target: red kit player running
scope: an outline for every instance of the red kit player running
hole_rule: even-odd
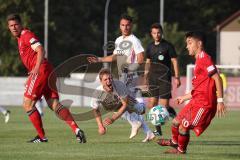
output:
[[[160,139],[158,142],[159,145],[166,146],[170,146],[174,148],[165,152],[165,153],[176,154],[181,154],[186,153],[187,147],[189,140],[190,136],[189,131],[192,130],[195,132],[196,136],[200,136],[205,130],[209,125],[211,121],[217,112],[217,116],[224,116],[226,109],[223,102],[223,87],[222,82],[215,66],[212,61],[210,56],[204,51],[205,38],[203,33],[198,31],[195,31],[186,33],[186,38],[187,48],[190,56],[192,56],[196,58],[194,73],[194,77],[192,80],[193,88],[191,93],[185,95],[177,98],[177,103],[180,104],[187,100],[191,100],[180,112],[174,120],[173,118],[172,127],[172,137],[170,140],[166,140]]]
[[[29,73],[25,88],[24,99],[23,106],[28,115],[30,120],[35,128],[38,134],[35,138],[29,141],[33,143],[47,142],[48,140],[45,135],[44,131],[41,117],[35,106],[36,102],[40,99],[43,94],[47,102],[49,107],[56,113],[58,117],[65,121],[71,128],[76,135],[76,137],[79,143],[85,143],[86,139],[83,131],[79,129],[78,125],[77,125],[68,109],[63,106],[59,101],[59,96],[57,91],[56,82],[56,77],[49,79],[49,75],[53,72],[53,67],[44,56],[44,49],[36,36],[30,30],[23,28],[20,16],[16,14],[10,14],[7,18],[8,27],[13,36],[17,38],[18,42],[18,47],[21,59],[24,65],[27,69]]]

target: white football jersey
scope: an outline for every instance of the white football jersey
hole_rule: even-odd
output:
[[[98,87],[97,88],[95,92],[94,91],[93,96],[90,103],[92,108],[96,109],[100,107],[102,107],[107,110],[112,111],[116,111],[122,106],[121,99],[129,98],[128,99],[128,104],[127,108],[132,110],[137,103],[136,99],[134,98],[130,95],[131,93],[123,82],[116,80],[114,80],[113,83],[113,92],[109,93],[104,90],[102,85]]]
[[[126,56],[126,62],[124,63],[137,63],[137,54],[144,52],[144,48],[143,48],[141,43],[140,40],[134,35],[132,34],[126,37],[121,36],[116,39],[115,42],[115,48],[113,52],[113,54],[120,56]]]

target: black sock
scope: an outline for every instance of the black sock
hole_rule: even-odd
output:
[[[168,110],[170,117],[175,118],[177,114],[174,108],[170,106],[167,106],[166,109]]]
[[[161,125],[157,125],[159,126],[155,126],[156,130],[160,136],[161,135],[162,135]]]

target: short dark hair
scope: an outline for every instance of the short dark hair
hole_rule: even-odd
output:
[[[190,38],[191,37],[198,40],[202,41],[203,46],[205,47],[206,41],[206,37],[204,33],[205,32],[199,31],[190,31],[185,34],[185,38]]]
[[[20,23],[22,23],[21,18],[18,14],[14,13],[10,14],[7,16],[7,22],[11,20],[15,20],[19,22]]]
[[[150,32],[151,32],[153,28],[161,30],[160,31],[162,35],[163,33],[163,29],[161,25],[162,24],[156,23],[155,23],[151,25]]]
[[[99,75],[99,79],[102,80],[103,75],[107,74],[105,75],[111,75],[111,73],[109,69],[104,68],[100,70]]]
[[[120,20],[124,19],[127,20],[132,23],[133,22],[133,18],[130,16],[126,14],[122,14],[124,15],[121,15]]]

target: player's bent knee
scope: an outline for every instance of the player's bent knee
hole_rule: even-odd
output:
[[[182,135],[189,135],[189,128],[186,128],[181,125],[179,127],[179,133]]]
[[[60,101],[59,103],[58,99],[50,99],[46,101],[48,102],[47,103],[49,107],[52,111],[56,111],[57,110],[59,105],[60,105]]]
[[[33,109],[34,104],[35,106],[35,101],[34,101],[30,99],[24,98],[23,103],[23,107],[26,112],[27,112]]]

